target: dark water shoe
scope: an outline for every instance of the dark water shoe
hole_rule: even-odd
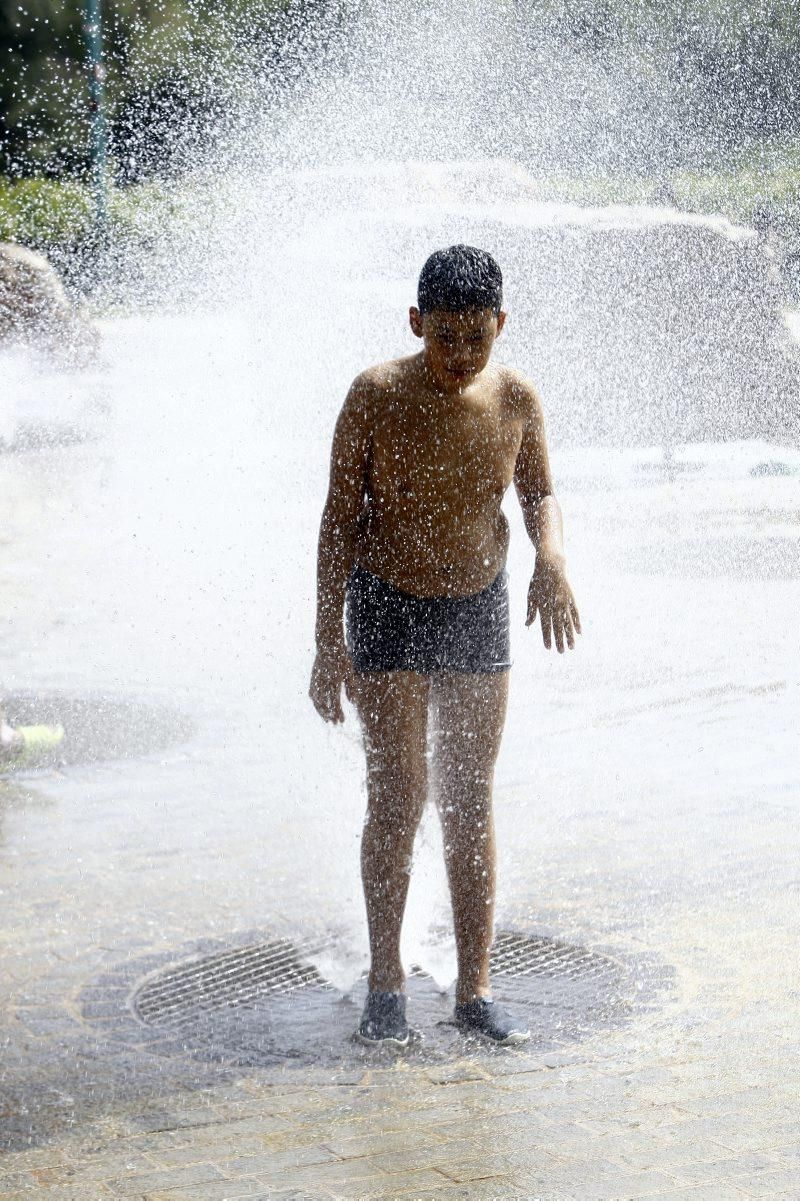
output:
[[[530,1039],[530,1032],[523,1023],[513,1018],[496,1002],[483,998],[475,998],[471,1002],[455,1005],[455,1023],[464,1033],[480,1035],[498,1045],[506,1046],[522,1044]]]
[[[402,1048],[407,1046],[409,1041],[409,1028],[405,1018],[406,998],[404,993],[369,991],[356,1036],[358,1040],[367,1045],[387,1045]]]

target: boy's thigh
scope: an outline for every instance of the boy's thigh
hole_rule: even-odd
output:
[[[477,772],[493,769],[500,747],[506,717],[509,672],[504,671],[479,673],[442,673],[432,678],[432,698],[434,714],[434,745],[438,768],[457,768],[459,776],[470,770]]]
[[[362,726],[368,769],[405,764],[409,767],[424,762],[427,739],[427,720],[430,689],[430,677],[412,672],[392,671],[355,673],[351,687],[353,700]]]

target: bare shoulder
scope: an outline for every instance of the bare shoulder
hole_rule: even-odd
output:
[[[373,365],[360,373],[352,383],[348,397],[348,403],[366,413],[376,415],[403,392],[411,377],[413,359],[404,358]]]
[[[526,423],[530,422],[537,423],[542,420],[542,405],[539,393],[533,382],[519,370],[505,366],[498,366],[498,372],[502,389],[503,399],[509,406],[516,417],[521,417]]]
[[[375,401],[380,392],[380,386],[375,376],[375,368],[368,368],[353,379],[341,409],[338,423],[340,428],[363,437],[374,423]]]
[[[407,359],[397,359],[374,365],[361,372],[354,381],[352,387],[362,393],[371,395],[375,397],[392,393],[409,376],[411,360]]]

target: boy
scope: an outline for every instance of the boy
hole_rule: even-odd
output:
[[[461,1028],[503,1045],[524,1042],[530,1033],[491,999],[489,968],[495,889],[495,846],[491,804],[493,774],[505,718],[510,659],[506,559],[509,531],[500,503],[513,478],[536,554],[528,596],[527,625],[540,615],[545,648],[573,646],[580,619],[565,573],[560,510],[553,494],[540,402],[532,385],[516,371],[489,365],[493,345],[505,322],[500,268],[488,253],[464,245],[433,253],[424,266],[409,324],[424,346],[420,354],[371,368],[355,379],[338,419],[333,442],[330,486],[319,535],[317,649],[309,693],[324,720],[342,722],[341,687],[356,707],[363,727],[369,804],[360,851],[371,951],[368,997],[357,1034],[364,1043],[408,1044],[400,937],[415,835],[428,792],[426,748],[431,714],[436,801],[442,823],[458,960],[455,1020]],[[343,636],[343,611],[346,607],[347,642]]]

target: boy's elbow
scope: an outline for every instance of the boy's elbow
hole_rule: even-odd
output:
[[[518,492],[520,503],[523,509],[532,512],[536,512],[544,502],[551,499],[556,500],[551,488],[542,489],[540,488],[527,490],[519,488]]]
[[[322,519],[322,530],[335,537],[347,533],[356,527],[358,516],[358,511],[353,511],[351,507],[343,504],[339,501],[329,499],[324,508]]]

